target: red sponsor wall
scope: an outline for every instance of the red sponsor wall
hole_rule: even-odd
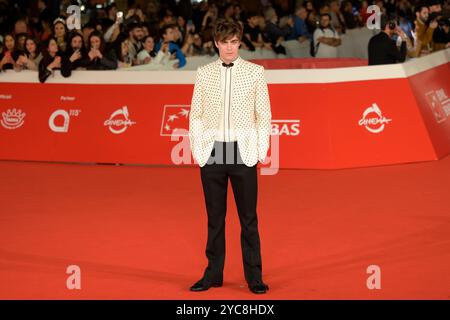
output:
[[[278,166],[282,168],[345,168],[431,160],[444,156],[450,152],[449,60],[447,54],[445,62],[408,76],[380,78],[369,76],[376,71],[373,66],[347,69],[366,75],[357,80],[345,81],[333,78],[333,70],[323,82],[307,83],[285,83],[266,71],[271,99],[273,136],[278,138],[279,144],[276,148],[272,145],[266,166]],[[2,114],[0,130],[0,159],[108,163],[129,163],[174,165],[193,164],[187,135],[188,121],[193,84],[128,84],[30,83],[7,82],[7,76],[0,81],[0,110]],[[182,77],[183,71],[174,72]],[[96,73],[86,73],[86,77],[91,76]],[[408,63],[420,63],[420,59]]]

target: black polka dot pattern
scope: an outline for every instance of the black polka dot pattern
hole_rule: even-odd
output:
[[[241,156],[245,165],[252,166],[265,159],[269,146],[271,127],[271,110],[268,89],[264,74],[264,67],[255,64],[238,57],[239,63],[233,67],[233,82],[231,104],[231,115]],[[195,159],[201,167],[205,165],[212,151],[219,124],[218,122],[223,112],[223,96],[220,91],[220,69],[222,62],[220,58],[215,61],[201,67],[197,71],[189,118],[189,134],[191,150]]]

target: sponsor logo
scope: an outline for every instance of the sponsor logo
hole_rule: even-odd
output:
[[[72,109],[68,111],[67,111],[63,109],[58,109],[51,114],[49,120],[49,125],[50,129],[54,132],[61,133],[67,133],[69,130],[70,118],[76,116],[74,117],[78,117],[78,116],[81,111],[82,110],[76,109]],[[63,123],[58,125],[56,120],[57,118],[61,118],[63,119]]]
[[[435,118],[437,123],[444,122],[450,114],[450,101],[443,88],[438,90],[434,90],[429,92],[425,94],[427,101]]]
[[[189,119],[190,105],[164,105],[160,134],[162,136],[181,136],[188,135],[189,125]],[[270,121],[272,125],[271,130],[271,135],[278,135],[297,136],[300,132],[300,120],[296,119],[278,119]]]
[[[379,133],[383,131],[385,127],[385,125],[392,121],[392,119],[387,118],[383,116],[381,110],[376,103],[374,103],[363,112],[363,117],[359,120],[358,124],[365,127],[369,132],[374,133]]]
[[[290,119],[280,120],[276,119],[278,120],[272,120],[271,123],[272,127],[272,131],[271,134],[274,135],[279,135],[296,136],[300,134],[300,120],[296,119],[294,120]]]
[[[1,123],[4,128],[9,129],[16,129],[20,127],[24,124],[24,119],[26,115],[27,114],[21,111],[23,110],[14,108],[12,109],[13,110],[9,109],[5,112],[2,112],[2,116]]]
[[[189,119],[190,105],[164,105],[160,134],[162,136],[179,136],[188,135],[189,123]]]
[[[119,109],[112,113],[109,119],[104,122],[104,126],[108,126],[110,131],[114,134],[121,134],[127,130],[127,128],[137,123],[134,121],[130,120],[129,116],[129,112],[127,106],[123,106],[123,107]]]

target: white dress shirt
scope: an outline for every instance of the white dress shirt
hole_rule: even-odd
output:
[[[226,67],[222,65],[223,60],[220,64],[221,74],[221,82],[222,104],[223,112],[220,113],[219,127],[216,136],[216,140],[224,142],[232,142],[237,141],[234,129],[234,125],[231,118],[232,107],[231,104],[231,98],[233,93],[231,88],[234,82],[234,73],[233,69],[237,67],[235,66],[240,63],[241,58],[238,56],[233,62],[232,60],[233,66],[231,67]]]

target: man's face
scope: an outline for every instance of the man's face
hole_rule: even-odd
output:
[[[132,37],[135,41],[139,41],[142,40],[142,39],[144,35],[142,28],[138,27],[140,28],[134,28],[131,33],[132,33]]]
[[[219,54],[221,58],[224,62],[228,62],[232,61],[237,57],[240,44],[240,42],[239,38],[235,35],[234,36],[228,39],[221,40],[217,42],[216,40],[215,43],[219,51]]]
[[[165,42],[175,41],[174,40],[174,32],[173,28],[168,28],[163,36]]]
[[[307,10],[303,7],[299,9],[297,14],[300,19],[305,20],[306,20],[307,14]]]
[[[422,22],[426,22],[427,21],[429,16],[429,12],[428,8],[424,7],[423,7],[419,13],[418,11],[418,17]]]
[[[330,20],[328,16],[322,16],[320,20],[320,24],[322,28],[327,28],[329,25],[330,24]]]
[[[252,16],[254,17],[250,17],[248,20],[249,25],[253,26],[253,27],[257,25],[258,23],[258,17],[256,16]]]

